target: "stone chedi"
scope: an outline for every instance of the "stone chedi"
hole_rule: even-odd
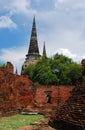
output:
[[[34,64],[40,57],[39,50],[37,37],[37,33],[36,26],[35,18],[34,16],[33,21],[32,28],[30,42],[28,52],[26,56],[25,62],[24,63],[22,67],[22,72],[21,72],[23,75],[23,70],[30,64]]]
[[[50,125],[56,128],[59,128],[59,130],[75,130],[73,129],[78,130],[85,130],[85,59],[82,60],[83,71],[81,77],[78,79],[77,84],[73,90],[72,89],[71,96],[69,98],[62,107],[59,111],[57,111],[55,116],[52,120],[52,121],[49,122]]]
[[[46,57],[47,57],[46,50],[45,43],[44,41],[43,52],[43,56]]]

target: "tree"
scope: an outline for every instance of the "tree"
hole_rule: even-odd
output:
[[[24,74],[29,75],[30,79],[34,82],[36,82],[40,84],[49,85],[58,85],[56,84],[63,85],[75,85],[76,81],[77,81],[78,77],[80,77],[82,69],[81,65],[76,63],[72,61],[72,59],[62,55],[56,54],[55,54],[53,58],[49,58],[41,57],[35,65],[30,65],[25,69]],[[59,71],[55,73],[54,71],[57,70]]]
[[[28,75],[31,80],[33,79],[33,75],[35,67],[35,64],[33,64],[29,65],[29,66],[25,68],[24,73],[24,75]]]
[[[4,68],[6,68],[6,64],[0,64],[0,68],[6,69]]]
[[[57,54],[59,53],[55,54],[53,58],[55,59],[53,60],[55,60],[59,61],[57,60],[61,61],[61,63],[67,64],[71,64],[73,62],[71,58],[68,58],[68,57],[61,54]]]

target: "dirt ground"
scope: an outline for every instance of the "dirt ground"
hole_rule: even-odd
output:
[[[48,127],[48,122],[45,118],[44,120],[40,120],[35,122],[29,126],[22,127],[16,130],[55,130],[55,129],[49,126]]]

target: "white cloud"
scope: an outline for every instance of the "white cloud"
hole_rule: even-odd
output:
[[[14,28],[18,27],[17,26],[15,22],[13,21],[13,17],[11,16],[15,15],[15,18],[18,14],[18,17],[16,18],[16,23],[18,20],[17,19],[20,18],[21,19],[22,18],[23,20],[23,16],[26,16],[27,18],[33,15],[34,14],[36,14],[36,11],[35,10],[31,8],[31,0],[6,0],[2,1],[0,0],[0,12],[1,14],[4,13],[4,17],[3,14],[0,18],[0,27],[3,28],[11,28],[9,27]]]
[[[58,6],[61,6],[65,8],[66,8],[69,7],[67,8],[80,9],[78,8],[82,9],[85,9],[85,0],[53,0],[54,2],[54,6],[57,8],[61,8]]]
[[[8,15],[13,16],[11,15],[18,14],[23,14],[27,16],[33,15],[33,14],[37,12],[35,10],[31,8],[31,0],[8,0],[2,1],[0,0],[0,6],[1,4],[0,8],[1,7],[0,11],[2,12],[3,11],[7,11]]]
[[[19,73],[21,72],[21,68],[25,58],[27,48],[28,47],[24,46],[19,48],[14,48],[2,49],[0,52],[1,53],[0,56],[0,61],[6,63],[8,61],[9,61],[13,64],[15,69],[17,68]]]
[[[73,61],[80,63],[83,58],[84,60],[85,56],[85,55],[81,55],[75,54],[68,49],[66,48],[60,48],[60,49],[56,51],[60,54],[62,54],[72,59],[73,59]]]
[[[42,0],[35,0],[37,4],[38,3],[39,4]]]
[[[61,4],[66,1],[64,0],[53,0],[55,6],[56,8],[59,3]]]
[[[77,55],[72,53],[71,53],[69,49],[60,48],[57,52],[60,54],[62,54],[69,57],[73,59],[77,57]]]
[[[11,11],[9,12],[16,13],[28,13],[28,10],[30,6],[30,0],[26,1],[28,0],[14,0],[9,2],[11,3],[9,4],[10,6],[6,8],[9,10]]]
[[[57,27],[55,25],[55,29],[54,29],[50,31],[49,32],[45,30],[45,34],[47,35],[44,35],[44,33],[40,34],[42,33],[38,33],[41,35],[38,36],[40,40],[39,43],[40,43],[39,45],[41,48],[40,49],[42,53],[43,42],[42,44],[43,40],[44,39],[46,43],[46,48],[48,56],[52,56],[52,55],[57,53],[58,50],[62,51],[65,54],[69,54],[66,56],[70,56],[73,59],[75,59],[75,61],[79,61],[80,62],[85,54],[85,50],[84,48],[85,42],[85,38],[83,37],[82,36],[82,31],[78,30],[74,30],[68,29],[68,30],[63,28],[59,30],[59,29],[56,30]],[[61,48],[65,49],[66,50],[61,50]]]
[[[12,19],[7,16],[1,16],[0,19],[0,28],[17,28],[16,22],[15,24],[12,20],[10,20]]]

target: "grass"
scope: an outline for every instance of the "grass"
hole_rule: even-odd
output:
[[[43,116],[41,115],[20,115],[18,114],[13,116],[7,117],[0,117],[0,130],[16,130],[20,127],[27,126],[28,125],[32,125],[30,124],[38,120],[43,119]]]

